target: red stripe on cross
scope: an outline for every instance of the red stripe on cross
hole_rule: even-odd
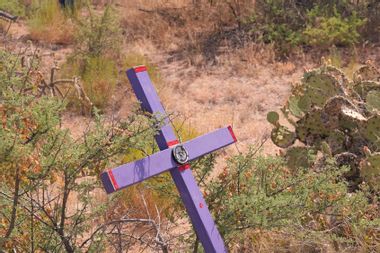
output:
[[[134,67],[135,74],[136,73],[147,71],[147,70],[146,66],[142,66],[144,65],[140,66]]]
[[[113,174],[112,170],[108,170],[108,172],[107,172],[111,181],[112,184],[115,190],[119,189],[119,187]]]
[[[181,171],[181,172],[185,170],[190,168],[190,164],[185,164],[183,165],[182,165],[178,167],[179,171]]]
[[[169,147],[179,144],[179,141],[178,140],[175,140],[167,142],[167,146]]]
[[[236,141],[237,143],[237,139],[235,135],[231,126],[228,126],[228,129],[235,143]]]

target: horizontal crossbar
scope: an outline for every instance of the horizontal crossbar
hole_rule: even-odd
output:
[[[168,148],[137,161],[122,165],[111,170],[105,171],[101,174],[101,179],[108,194],[119,190],[142,181],[171,169],[176,168],[181,166],[172,158],[172,148]],[[182,144],[187,151],[189,156],[189,161],[196,159],[207,154],[236,142],[236,140],[231,127],[226,127],[193,139]]]

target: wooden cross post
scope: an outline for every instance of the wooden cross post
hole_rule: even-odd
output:
[[[189,162],[202,156],[236,142],[236,138],[231,127],[222,128],[215,131],[183,143],[179,143],[166,115],[165,111],[151,82],[145,66],[140,66],[128,70],[127,75],[132,85],[134,91],[143,109],[154,115],[164,116],[164,123],[155,138],[158,145],[161,151],[140,160],[119,166],[119,167],[106,171],[101,174],[101,179],[108,194],[142,181],[169,170],[179,192],[197,235],[207,253],[215,252],[219,253],[223,252],[227,252],[223,241],[209,211],[201,192],[191,172]]]

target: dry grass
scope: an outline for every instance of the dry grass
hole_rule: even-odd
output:
[[[272,231],[270,232],[257,229],[258,230],[250,230],[242,232],[240,236],[242,238],[239,244],[233,245],[231,251],[235,253],[242,252],[248,252],[271,253],[275,252],[278,253],[299,253],[336,252],[331,249],[329,245],[320,245],[306,241],[302,241],[298,240],[289,234],[284,234],[280,232]]]
[[[58,4],[58,1],[41,1],[38,9],[29,22],[30,30],[30,38],[35,41],[57,44],[68,45],[72,43],[74,39],[74,32],[75,28],[73,23],[69,20],[67,16]]]
[[[200,5],[195,5],[190,1],[181,0],[183,1],[142,1],[124,4],[124,18],[122,22],[128,37],[132,40],[148,39],[154,42],[156,46],[167,51],[174,53],[175,57],[186,58],[191,64],[198,65],[206,61],[214,61],[221,47],[228,45],[235,47],[240,47],[243,43],[240,32],[235,29],[237,25],[236,19],[227,2],[221,1],[216,1],[212,5],[206,1],[200,1]],[[240,12],[249,12],[253,7],[252,1],[234,1],[231,5],[235,8],[240,3]]]
[[[0,20],[0,33],[4,33],[7,32],[9,24],[9,23],[1,19]]]
[[[97,57],[90,57],[83,61],[77,59],[71,58],[62,66],[62,70],[59,77],[71,76],[80,77],[81,83],[85,92],[93,104],[99,109],[103,110],[110,104],[110,100],[120,79],[122,78],[119,73],[117,64],[114,60],[104,56]],[[78,98],[75,93],[75,90],[65,90],[69,93],[68,97],[69,107],[72,111],[77,111],[82,110],[83,114],[83,103]]]
[[[63,45],[68,45],[72,43],[73,41],[73,27],[67,27],[58,23],[56,23],[56,25],[49,26],[41,28],[31,28],[30,33],[30,37],[33,41],[37,41],[47,43]]]

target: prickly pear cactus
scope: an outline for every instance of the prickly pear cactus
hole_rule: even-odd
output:
[[[279,123],[279,116],[277,112],[272,112],[268,113],[267,118],[268,122],[269,122],[275,126],[272,131],[271,134],[271,138],[274,143],[278,146],[282,148],[286,148],[290,146],[294,143],[296,139],[296,135],[285,126],[281,126]]]
[[[368,93],[366,97],[366,109],[371,112],[375,113],[376,112],[380,112],[380,89],[378,90],[373,90],[369,92]]]
[[[334,158],[338,166],[347,166],[352,169],[346,174],[346,178],[358,184],[365,180],[373,189],[380,190],[380,85],[380,71],[371,64],[367,64],[360,67],[353,75],[353,80],[349,80],[342,71],[335,67],[327,65],[306,72],[300,83],[293,86],[291,95],[281,111],[284,117],[289,123],[284,126],[280,124],[280,115],[275,112],[268,113],[267,119],[274,127],[271,134],[271,139],[278,147],[285,148],[284,156],[290,168],[303,167],[315,168],[322,165],[315,157]],[[292,146],[297,140],[305,146]],[[310,160],[304,156],[311,156]],[[366,148],[369,152],[363,152]]]
[[[367,157],[360,162],[360,174],[363,179],[369,184],[369,186],[377,192],[380,192],[380,154],[378,151],[377,153],[371,154],[367,154]]]
[[[380,148],[380,114],[375,114],[362,124],[360,129],[358,130],[361,134],[368,142],[370,144],[369,147],[376,150],[377,152]]]
[[[364,80],[365,81],[380,81],[380,73],[378,69],[369,62],[366,63],[366,64],[362,66],[354,73],[353,78],[354,83],[359,83]]]

